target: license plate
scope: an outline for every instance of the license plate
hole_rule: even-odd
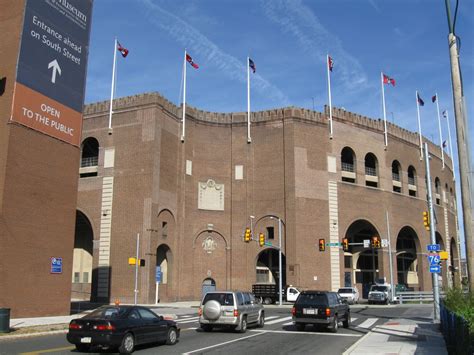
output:
[[[304,314],[315,315],[317,314],[317,310],[315,309],[303,309],[303,312]]]
[[[91,339],[92,341],[91,337],[84,337],[82,338],[81,339],[81,343],[91,343]]]
[[[225,311],[224,314],[224,316],[233,316],[234,315],[233,311]]]

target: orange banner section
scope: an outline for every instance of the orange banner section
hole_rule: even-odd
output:
[[[11,121],[19,123],[45,134],[76,146],[80,146],[82,126],[82,113],[76,111],[21,84],[16,81],[13,102],[13,107]]]

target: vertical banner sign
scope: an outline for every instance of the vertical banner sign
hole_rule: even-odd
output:
[[[80,145],[82,125],[82,117],[91,22],[92,6],[92,0],[26,0],[24,19],[20,51],[18,62],[11,122],[16,122],[45,134],[76,146]]]

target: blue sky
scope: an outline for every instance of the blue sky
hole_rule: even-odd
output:
[[[417,131],[415,91],[419,91],[425,102],[421,115],[423,135],[439,144],[438,122],[435,105],[431,103],[431,96],[438,92],[440,110],[447,109],[451,120],[451,136],[455,139],[449,55],[447,41],[448,27],[444,0],[240,0],[94,0],[86,93],[86,103],[109,100],[115,35],[130,52],[127,58],[117,57],[117,97],[156,91],[179,106],[184,48],[201,67],[197,70],[187,66],[187,103],[200,109],[217,112],[233,112],[246,111],[246,57],[251,56],[258,70],[251,78],[252,111],[291,106],[308,108],[322,111],[327,99],[326,53],[330,54],[335,61],[331,82],[333,106],[374,118],[383,117],[381,100],[380,71],[396,79],[396,87],[385,86],[387,119],[411,131]],[[465,96],[468,101],[468,112],[474,116],[474,1],[460,0],[455,32],[461,39],[460,57]],[[447,125],[443,121],[443,136],[447,138]],[[453,17],[455,1],[451,1]],[[474,132],[471,118],[470,133]]]

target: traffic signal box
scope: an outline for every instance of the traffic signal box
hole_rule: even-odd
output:
[[[428,211],[423,211],[423,222],[424,226],[427,231],[430,231],[430,216]]]
[[[380,236],[373,236],[372,239],[372,248],[380,248],[381,246],[381,241]]]
[[[325,251],[325,239],[319,239],[319,250],[320,252]]]
[[[249,242],[251,241],[252,237],[251,230],[250,228],[246,228],[245,230],[244,237],[244,241],[248,243]]]
[[[348,238],[343,238],[342,241],[342,247],[344,251],[348,251],[349,249],[349,243]]]
[[[262,248],[265,244],[265,235],[262,233],[260,233],[259,236],[259,244]]]

